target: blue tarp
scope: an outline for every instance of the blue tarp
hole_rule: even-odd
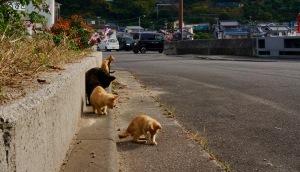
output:
[[[247,35],[248,33],[248,31],[242,30],[228,30],[224,31],[224,34],[227,35]]]

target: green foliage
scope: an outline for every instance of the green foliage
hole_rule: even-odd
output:
[[[207,31],[206,32],[204,31],[199,31],[195,30],[194,32],[195,36],[194,34],[194,39],[211,39],[212,37],[211,33]]]
[[[22,15],[18,13],[13,9],[10,7],[6,5],[0,5],[0,35],[5,34],[9,37],[15,35],[15,31],[22,29],[22,23],[23,23],[21,19],[22,19]]]
[[[31,23],[44,23],[46,20],[45,16],[41,15],[34,11],[28,15],[29,19],[30,19]]]
[[[0,1],[0,35],[2,35],[1,41],[2,40],[6,38],[15,39],[23,35],[27,34],[26,29],[26,27],[23,22],[24,18],[29,19],[32,23],[37,22],[41,22],[42,24],[45,20],[45,17],[35,12],[30,13],[24,12],[19,12],[15,10],[7,4],[8,0],[3,0],[5,1]],[[27,5],[31,3],[34,6],[38,9],[42,11],[49,12],[48,10],[48,6],[45,1],[46,0],[20,0],[14,2],[19,2],[23,5]]]
[[[299,0],[211,0],[213,1],[205,0],[184,0],[184,23],[215,23],[217,17],[221,20],[236,20],[242,22],[249,23],[250,15],[253,22],[288,22],[296,19],[299,12],[300,2]],[[113,22],[122,25],[137,25],[139,20],[133,19],[139,16],[146,15],[141,24],[142,27],[152,27],[159,28],[164,25],[159,21],[161,20],[171,22],[178,20],[178,10],[175,5],[177,5],[177,1],[169,1],[174,3],[173,6],[168,6],[156,8],[155,2],[160,2],[153,0],[115,0],[112,2],[108,2],[101,0],[89,0],[85,1],[75,0],[71,2],[68,0],[58,0],[56,1],[62,4],[61,15],[68,17],[75,14],[79,14],[84,18],[93,18],[93,20],[97,20],[97,16],[101,17],[101,20],[105,20],[107,22]],[[240,6],[217,7],[216,2],[234,2],[243,4]],[[151,21],[155,25],[149,24]]]

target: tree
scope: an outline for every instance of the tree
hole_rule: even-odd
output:
[[[10,6],[10,0],[0,0],[0,30],[1,40],[5,38],[6,37],[13,37],[11,38],[18,37],[24,34],[26,30],[23,23],[24,18],[30,19],[29,20],[33,23],[39,21],[43,21],[44,18],[40,15],[35,12],[30,13],[22,12],[19,13]],[[37,9],[41,11],[48,12],[49,12],[48,8],[50,7],[46,4],[46,0],[16,0],[15,3],[19,3],[24,6],[25,5],[29,5],[30,3]]]

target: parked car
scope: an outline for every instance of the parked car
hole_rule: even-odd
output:
[[[115,38],[110,38],[105,41],[100,43],[98,43],[97,47],[97,51],[106,50],[104,51],[109,51],[114,50],[119,51],[119,43],[117,39]]]
[[[118,37],[119,44],[120,46],[120,50],[125,50],[127,51],[132,50],[133,42],[133,38],[128,36],[124,36],[126,37]]]
[[[164,49],[164,35],[160,33],[140,33],[139,38],[140,36],[140,39],[133,43],[133,52],[136,53],[140,52],[142,53],[146,53],[146,51],[157,51],[160,53],[162,53]]]

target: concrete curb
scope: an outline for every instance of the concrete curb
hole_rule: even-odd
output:
[[[59,171],[62,162],[68,150],[75,133],[78,121],[82,113],[85,102],[85,72],[89,69],[100,65],[102,61],[102,52],[94,52],[87,58],[80,60],[80,63],[67,64],[64,71],[54,74],[51,83],[40,90],[28,95],[24,98],[5,106],[2,106],[0,110],[0,134],[2,139],[0,139],[0,171],[13,171],[48,172]]]
[[[70,147],[69,152],[65,159],[60,172],[79,172],[83,171],[88,172],[118,172],[118,155],[115,137],[116,134],[115,129],[115,123],[114,116],[109,108],[108,111],[108,115],[99,115],[92,113],[92,106],[86,106],[79,123],[81,125],[78,132],[75,136],[73,141]],[[106,88],[107,92],[111,92],[111,85],[107,89]]]
[[[71,147],[70,153],[67,157],[61,169],[61,172],[75,172],[79,171],[92,172],[98,171],[97,172],[118,172],[117,154],[117,150],[115,138],[115,133],[114,129],[115,125],[114,122],[113,115],[110,110],[106,116],[101,116],[91,113],[84,113],[82,117],[88,120],[88,125],[81,128],[75,138]],[[87,109],[90,111],[93,109],[89,108]]]

